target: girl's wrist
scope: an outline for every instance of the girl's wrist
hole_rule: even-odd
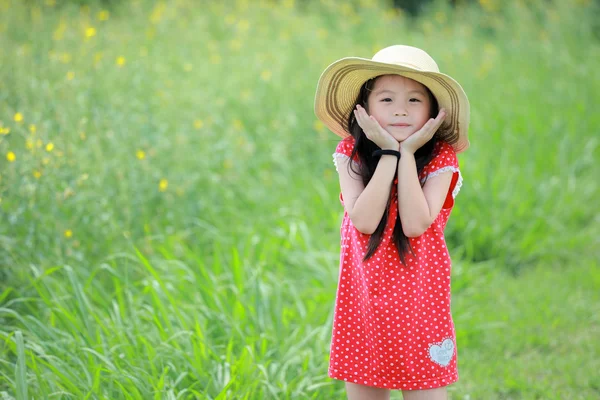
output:
[[[408,155],[414,156],[414,152],[413,151],[402,146],[401,145],[399,150],[401,154],[401,156]]]
[[[398,143],[387,146],[383,147],[380,148],[383,150],[389,150],[400,151],[400,144]]]

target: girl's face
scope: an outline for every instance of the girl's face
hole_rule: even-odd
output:
[[[386,130],[400,143],[416,132],[427,122],[430,117],[431,102],[425,86],[411,79],[397,75],[384,75],[377,78],[368,98],[367,105],[369,114],[373,116],[385,130]]]

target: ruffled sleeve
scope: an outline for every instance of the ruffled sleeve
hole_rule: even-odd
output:
[[[438,142],[436,149],[436,154],[427,166],[423,170],[421,174],[421,182],[424,183],[428,179],[432,178],[446,172],[452,172],[453,176],[447,197],[444,204],[443,208],[451,208],[454,203],[454,199],[459,192],[462,185],[462,177],[460,172],[456,153],[452,146],[445,142]]]
[[[349,136],[339,142],[333,154],[333,161],[337,172],[338,168],[338,160],[341,158],[349,159],[351,156],[355,141],[353,137]],[[356,154],[353,159],[354,162],[358,162],[358,158]]]

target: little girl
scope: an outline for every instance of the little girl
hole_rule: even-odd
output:
[[[323,72],[318,84],[315,102],[315,114],[330,129],[342,138],[333,154],[341,186],[340,198],[345,210],[341,230],[340,269],[332,336],[329,376],[345,381],[349,400],[390,399],[390,389],[401,389],[405,400],[425,399],[430,400],[447,399],[446,386],[458,380],[455,333],[450,306],[451,263],[444,237],[444,230],[462,182],[456,154],[468,148],[469,101],[461,86],[449,76],[440,73],[436,63],[426,52],[413,47],[397,45],[380,50],[371,60],[352,57],[336,61]]]

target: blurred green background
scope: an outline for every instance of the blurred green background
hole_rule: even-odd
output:
[[[453,315],[456,323],[460,380],[449,389],[452,399],[600,399],[600,222],[599,205],[600,3],[582,0],[546,1],[434,1],[398,9],[392,1],[361,0],[203,1],[38,1],[0,0],[0,399],[343,399],[343,383],[326,378],[332,315],[338,269],[339,230],[343,209],[338,200],[339,187],[331,156],[338,140],[313,115],[313,95],[321,71],[342,56],[371,57],[378,49],[397,43],[424,48],[445,72],[461,82],[471,101],[470,149],[459,157],[464,183],[445,234],[453,259]]]

